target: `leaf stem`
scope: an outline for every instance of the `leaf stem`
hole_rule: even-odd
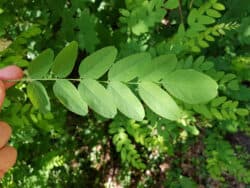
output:
[[[73,78],[36,78],[38,79],[30,78],[23,78],[21,79],[5,80],[3,81],[8,82],[26,82],[41,81],[54,81],[65,80],[69,81],[78,82],[82,81],[87,78],[75,78],[77,79]],[[137,85],[141,82],[124,82],[127,84],[133,85]],[[104,83],[108,83],[107,84],[111,82],[112,81],[105,81],[99,80],[98,82]]]

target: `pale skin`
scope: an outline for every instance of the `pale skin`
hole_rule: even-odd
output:
[[[0,179],[3,178],[4,174],[15,164],[17,156],[17,152],[15,148],[12,147],[7,144],[12,132],[11,128],[7,123],[0,120]],[[6,89],[7,89],[15,84],[14,82],[9,82],[6,80],[17,80],[22,78],[23,74],[22,70],[19,67],[12,65],[4,68],[0,69],[0,111],[4,100],[5,94]]]

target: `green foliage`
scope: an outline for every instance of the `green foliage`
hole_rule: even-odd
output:
[[[112,138],[114,145],[115,143],[117,152],[121,152],[121,158],[123,162],[126,162],[131,163],[132,166],[138,169],[145,169],[146,167],[141,158],[135,147],[136,146],[132,144],[130,139],[129,139],[127,134],[125,133],[125,129],[120,127],[114,123],[114,124],[111,125],[109,131],[110,134],[114,134],[113,139]]]
[[[185,34],[189,41],[187,43],[191,50],[195,52],[199,52],[201,48],[206,48],[210,45],[206,42],[209,41],[215,41],[214,37],[217,36],[223,35],[225,34],[224,30],[231,30],[235,28],[237,24],[233,23],[223,24],[225,23],[219,24],[218,24],[209,28],[207,28],[207,26],[215,23],[217,18],[221,18],[221,13],[218,11],[223,11],[225,8],[223,4],[217,2],[217,0],[209,0],[209,1],[205,3],[200,7],[197,9],[195,8],[191,9],[187,19],[187,24],[188,22],[189,27],[186,31]]]
[[[124,31],[128,30],[128,32],[131,32],[136,35],[140,35],[149,32],[150,28],[152,28],[158,23],[162,20],[166,12],[163,7],[167,7],[167,4],[160,0],[154,0],[150,1],[146,0],[137,0],[135,1],[127,0],[125,1],[126,7],[126,9],[121,9],[120,11],[122,16],[120,18],[120,22],[125,25],[126,25],[126,30]]]
[[[164,146],[162,137],[157,135],[155,131],[154,132],[154,128],[147,124],[147,122],[142,122],[141,124],[137,123],[136,122],[131,120],[127,120],[123,118],[116,118],[109,126],[109,133],[113,135],[112,141],[116,147],[117,152],[120,152],[122,162],[126,164],[127,163],[131,164],[134,167],[138,169],[143,169],[147,168],[136,148],[136,144],[140,144],[140,145],[145,147],[147,150],[151,151],[158,150],[159,152],[163,152],[167,149]],[[129,136],[133,138],[133,140],[129,138]]]
[[[216,98],[215,99],[211,101],[208,105],[194,105],[193,108],[194,111],[210,119],[215,118],[219,120],[236,120],[237,118],[237,116],[247,116],[248,114],[248,110],[243,108],[238,108],[238,103],[237,101],[227,100],[228,99],[224,96]]]
[[[233,149],[229,143],[223,140],[212,135],[210,135],[205,141],[206,147],[205,154],[207,158],[206,160],[207,164],[206,167],[212,178],[217,179],[215,180],[225,181],[225,180],[222,175],[223,173],[227,173],[236,177],[238,181],[246,183],[250,183],[250,174],[249,170],[244,167],[244,161],[240,160],[235,157],[235,153]]]

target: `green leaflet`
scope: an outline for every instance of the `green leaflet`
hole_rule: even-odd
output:
[[[227,100],[227,97],[223,96],[221,97],[216,98],[211,101],[211,106],[213,107],[217,107],[222,104]]]
[[[200,131],[199,130],[196,126],[188,125],[187,126],[183,126],[182,128],[189,132],[193,135],[199,135]]]
[[[219,111],[219,110],[215,108],[211,108],[210,110],[213,116],[220,120],[223,120],[223,116],[222,115]]]
[[[115,118],[113,117],[117,114],[116,107],[110,94],[104,87],[95,80],[89,79],[84,79],[79,85],[78,90],[83,100],[96,112],[104,117],[109,118]]]
[[[212,9],[208,9],[206,12],[208,16],[210,16],[216,18],[220,18],[221,16],[220,12],[217,11]]]
[[[41,82],[37,81],[32,81],[34,82],[29,83],[27,87],[27,94],[30,100],[34,106],[34,107],[38,109],[43,113],[49,112],[51,109],[50,101],[46,90],[44,86]]]
[[[131,80],[137,77],[141,77],[139,76],[144,73],[143,68],[143,66],[147,66],[147,64],[151,63],[151,57],[149,53],[136,53],[138,54],[131,55],[120,60],[113,65],[110,70],[108,74],[108,76],[109,80],[116,81],[122,81],[126,82]]]
[[[211,78],[208,76],[204,74],[191,69],[188,69],[184,70],[177,70],[169,74],[163,81],[163,86],[175,97],[185,102],[190,104],[194,104],[205,103],[216,97],[217,93],[218,86],[216,82]]]
[[[177,0],[168,0],[166,4],[166,8],[170,9],[174,9],[178,7],[179,5],[179,1]]]
[[[225,6],[223,4],[219,3],[215,3],[211,6],[213,6],[213,8],[220,11],[225,10]]]
[[[176,55],[172,54],[168,54],[166,55],[162,55],[157,57],[152,60],[152,63],[145,64],[142,68],[144,69],[144,71],[143,76],[142,74],[140,78],[141,80],[154,81],[159,81],[159,80],[164,78],[167,74],[173,71],[177,65],[178,61],[177,60]]]
[[[247,109],[240,108],[239,107],[236,111],[237,114],[241,116],[246,116],[250,113],[249,112]]]
[[[207,118],[210,119],[212,119],[212,115],[209,110],[207,106],[203,104],[199,104],[197,105],[193,105],[193,107],[194,111],[195,111],[201,114]]]
[[[117,54],[117,50],[115,47],[111,46],[100,49],[84,59],[81,63],[79,69],[79,73],[81,77],[96,79],[100,78],[110,67],[114,62],[116,58]]]
[[[142,121],[145,115],[144,109],[141,103],[137,98],[126,85],[120,82],[113,81],[111,82],[110,82],[108,86],[108,90],[111,94],[113,96],[113,100],[114,100],[117,107],[122,113],[128,117],[138,121]]]
[[[198,17],[198,21],[200,24],[209,25],[210,24],[215,23],[215,19],[211,17],[203,15],[201,15]]]
[[[47,74],[51,67],[53,62],[54,56],[54,52],[50,49],[46,49],[29,64],[28,68],[29,76],[32,78],[41,78]]]
[[[182,112],[173,99],[167,92],[162,89],[157,85],[151,82],[141,82],[139,85],[139,94],[142,99],[148,106],[152,111],[161,116],[167,119],[172,120],[177,120],[182,117],[181,116]]]
[[[83,115],[82,116],[86,115],[88,111],[87,106],[87,105],[82,99],[78,91],[72,83],[67,80],[57,80],[54,85],[53,88],[54,93],[55,95],[64,106],[69,110],[79,115]]]
[[[74,41],[70,43],[63,49],[62,49],[56,57],[54,61],[54,63],[52,67],[52,71],[57,77],[62,78],[66,77],[72,72],[73,68],[74,67],[78,52],[78,46],[77,42]]]
[[[199,13],[197,9],[195,9],[195,8],[191,10],[189,14],[187,19],[187,23],[190,25],[192,25],[196,22],[196,18],[199,17]]]

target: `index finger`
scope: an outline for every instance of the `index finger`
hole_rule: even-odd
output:
[[[6,80],[18,80],[22,78],[23,77],[23,73],[22,69],[15,65],[12,65],[8,66],[4,68],[0,69],[0,80],[2,80],[4,84],[5,88],[8,88],[14,85],[16,83],[14,82],[9,82]]]

